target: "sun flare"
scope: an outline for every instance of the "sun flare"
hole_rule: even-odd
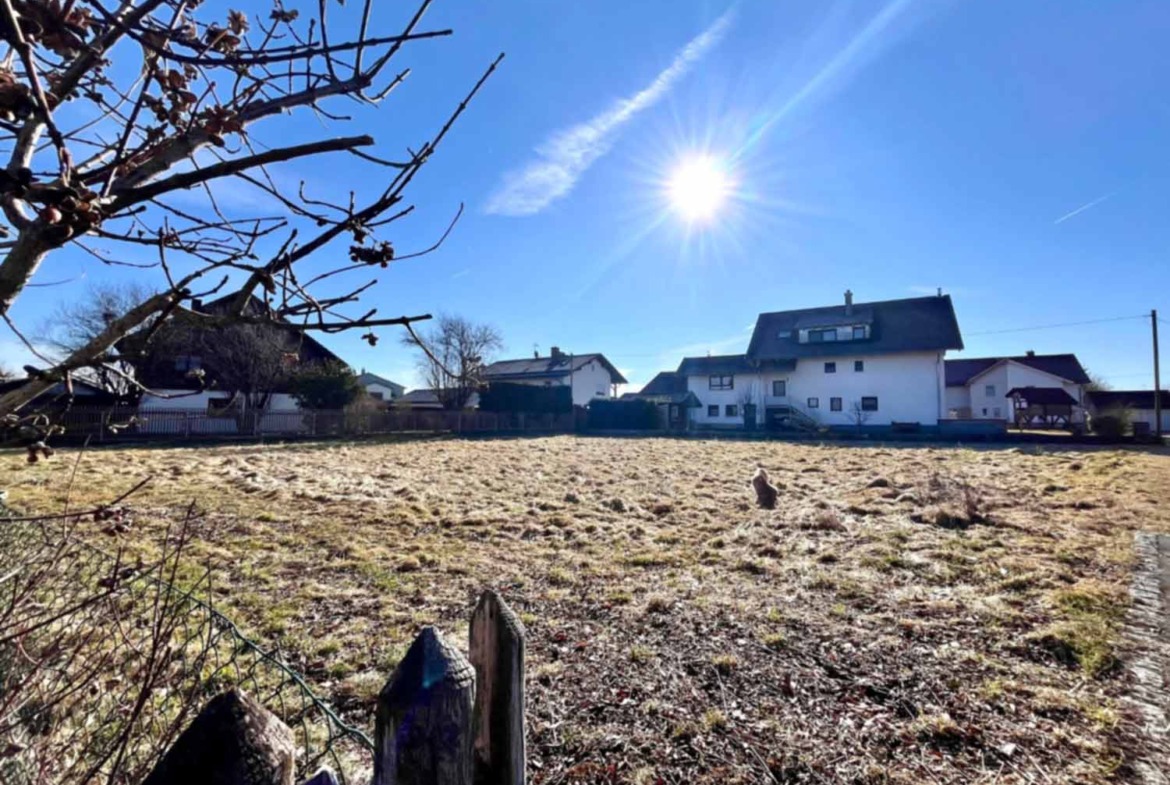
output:
[[[716,215],[732,191],[733,183],[725,167],[716,159],[706,155],[688,158],[678,163],[670,176],[667,186],[667,191],[672,208],[689,222],[708,221]]]

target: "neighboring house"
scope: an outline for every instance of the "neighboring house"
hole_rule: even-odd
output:
[[[439,410],[443,409],[438,392],[434,389],[417,389],[406,393],[394,401],[394,408],[414,410]],[[471,393],[464,409],[478,409],[479,397],[478,393]]]
[[[1088,375],[1074,354],[1039,355],[1029,352],[1022,356],[1004,357],[967,358],[946,361],[946,408],[949,419],[982,419],[1015,421],[1014,401],[1008,397],[1011,390],[1033,388],[1033,407],[1042,399],[1071,405],[1071,424],[1084,423],[1084,414],[1086,387],[1090,382]]]
[[[552,347],[550,356],[498,361],[487,366],[482,373],[483,381],[545,386],[571,386],[573,405],[583,406],[593,399],[615,397],[617,385],[628,383],[620,372],[600,353],[573,354],[564,353],[557,347]]]
[[[646,400],[658,405],[660,412],[660,422],[666,427],[672,429],[686,428],[690,418],[690,410],[701,407],[700,401],[688,388],[687,376],[683,373],[666,371],[658,374],[637,393],[626,393],[621,396],[622,400]]]
[[[777,426],[800,421],[829,426],[880,425],[915,423],[933,425],[944,417],[944,352],[964,347],[950,297],[945,295],[854,304],[851,291],[840,305],[760,314],[745,355],[685,358],[676,372],[688,378],[688,388],[702,405],[691,412],[694,424],[711,427]]]
[[[1156,432],[1155,423],[1155,394],[1153,390],[1122,391],[1108,390],[1094,390],[1087,394],[1091,416],[1101,415],[1111,410],[1120,409],[1127,409],[1136,434],[1145,431],[1151,433]],[[1162,390],[1160,396],[1163,434],[1170,434],[1170,391]]]
[[[124,395],[107,389],[96,379],[78,378],[84,375],[85,370],[73,373],[72,386],[72,407],[100,406],[107,407],[133,404],[134,395]],[[34,398],[25,406],[25,412],[30,413],[42,407],[65,406],[68,402],[69,393],[64,382],[58,382]],[[0,396],[27,384],[28,378],[0,382]]]
[[[392,402],[402,397],[405,392],[405,386],[386,379],[375,374],[366,372],[364,367],[358,377],[359,382],[366,390],[370,398],[377,401]]]
[[[230,402],[233,407],[246,408],[238,395],[221,379],[222,369],[217,370],[203,357],[179,350],[169,352],[149,351],[146,357],[138,358],[133,356],[135,334],[119,341],[118,350],[134,365],[137,381],[150,391],[143,394],[138,406],[144,409],[204,410],[211,414],[220,413]],[[281,361],[289,371],[301,364],[343,360],[306,332],[286,331],[273,327],[274,340],[283,344]],[[275,382],[264,394],[263,411],[269,413],[296,412],[299,407],[285,382]],[[230,294],[211,302],[193,300],[190,307],[195,311],[213,315],[223,313],[236,295]],[[247,309],[258,314],[263,312],[265,304],[253,295]],[[192,372],[202,372],[204,376],[203,389]]]

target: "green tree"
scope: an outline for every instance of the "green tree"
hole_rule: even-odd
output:
[[[343,363],[335,361],[309,364],[295,372],[291,378],[290,391],[301,407],[307,409],[340,410],[350,405],[363,395],[364,391],[354,371]]]

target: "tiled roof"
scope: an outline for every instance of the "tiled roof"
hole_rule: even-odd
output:
[[[1030,355],[1006,357],[966,358],[945,361],[946,386],[964,386],[974,377],[1002,362],[1013,361],[1067,380],[1077,384],[1087,384],[1091,381],[1075,354],[1055,354],[1051,355]]]
[[[841,305],[760,314],[747,351],[747,358],[752,361],[785,360],[853,355],[960,349],[964,346],[950,296],[944,295],[854,304],[851,313],[846,312],[847,306]],[[799,330],[813,326],[850,325],[869,324],[870,334],[866,339],[809,343],[799,343]]]

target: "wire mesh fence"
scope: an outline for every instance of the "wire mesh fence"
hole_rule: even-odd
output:
[[[244,634],[232,621],[213,607],[210,576],[197,572],[183,555],[191,537],[193,516],[190,512],[150,551],[98,547],[78,536],[79,517],[19,518],[0,504],[0,783],[20,785],[47,783],[140,783],[177,736],[210,697],[228,688],[242,688],[293,728],[298,751],[298,775],[308,774],[324,764],[333,768],[342,782],[367,782],[372,768],[372,743],[365,733],[347,723],[275,654]],[[129,510],[101,508],[84,516],[112,533],[125,524]]]

